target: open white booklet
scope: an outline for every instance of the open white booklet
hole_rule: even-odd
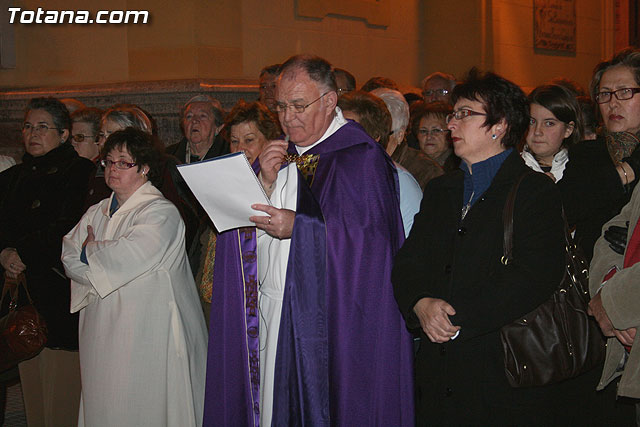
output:
[[[199,202],[211,219],[218,231],[222,232],[230,229],[255,225],[248,218],[254,215],[266,215],[266,213],[252,209],[251,205],[257,203],[271,205],[271,203],[244,153],[239,152],[191,164],[178,165],[178,170]]]

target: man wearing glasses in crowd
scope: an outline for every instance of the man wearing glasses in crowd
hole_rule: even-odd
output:
[[[427,76],[423,81],[423,89],[422,94],[425,102],[427,103],[437,101],[445,102],[450,104],[450,96],[452,91],[456,84],[456,80],[453,75],[440,72],[435,72]]]
[[[394,166],[384,151],[358,124],[346,120],[337,106],[337,87],[331,65],[322,58],[300,54],[284,62],[276,86],[276,108],[286,139],[269,141],[259,158],[259,180],[273,205],[252,205],[261,214],[251,217],[258,231],[234,230],[218,236],[214,282],[226,284],[213,288],[204,425],[371,425],[408,426],[414,424],[411,342],[394,301],[390,279],[391,263],[403,239]]]

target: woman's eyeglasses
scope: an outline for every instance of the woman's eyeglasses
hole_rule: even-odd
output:
[[[94,135],[74,134],[76,135],[72,135],[72,138],[74,142],[80,143],[85,142],[85,140],[88,142],[97,142],[98,137]]]
[[[114,164],[116,168],[122,170],[126,170],[131,168],[137,165],[137,163],[133,162],[127,162],[122,160],[116,161],[115,161],[108,159],[104,159],[100,161],[101,166],[108,170]]]
[[[599,104],[608,103],[611,99],[613,94],[619,100],[627,100],[632,98],[636,93],[640,92],[640,88],[623,88],[615,91],[604,91],[600,92],[595,95],[595,101]]]
[[[430,129],[423,128],[418,130],[418,134],[422,136],[428,136],[437,137],[443,134],[445,134],[450,131],[448,130],[436,128]]]
[[[452,113],[447,115],[446,118],[446,123],[448,124],[454,118],[457,120],[461,120],[467,117],[477,115],[486,116],[486,113],[475,112],[475,111],[468,109],[460,109],[462,110],[455,111]]]
[[[30,123],[24,123],[22,127],[22,131],[26,133],[27,132],[31,132],[31,131],[37,134],[44,134],[50,130],[55,129],[60,129],[55,127],[50,127],[49,125],[45,124],[40,124],[34,125]]]

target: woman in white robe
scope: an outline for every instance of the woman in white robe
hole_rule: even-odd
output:
[[[68,275],[72,280],[71,312],[80,311],[79,335],[82,393],[78,426],[198,426],[202,424],[207,336],[203,316],[185,251],[184,224],[177,209],[151,183],[155,178],[156,153],[146,133],[129,128],[111,135],[104,147],[105,181],[114,192],[111,197],[91,207],[72,231],[64,237],[62,258]]]

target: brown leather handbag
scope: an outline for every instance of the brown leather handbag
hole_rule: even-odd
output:
[[[9,313],[0,319],[0,373],[15,366],[20,362],[36,356],[43,350],[47,340],[47,328],[44,320],[35,307],[28,291],[24,274],[20,274],[17,279],[10,278],[6,275],[0,303],[1,308],[6,295],[10,295]],[[28,300],[28,304],[18,306],[19,287],[23,287]]]
[[[549,299],[534,310],[501,329],[501,338],[504,356],[504,365],[507,378],[512,387],[523,387],[540,386],[556,383],[579,375],[593,368],[605,358],[605,340],[595,320],[587,314],[587,308],[590,297],[588,291],[588,263],[581,250],[574,242],[569,231],[565,215],[563,210],[564,230],[566,249],[565,261],[566,266],[564,275],[557,289]],[[502,262],[505,266],[512,261],[513,231],[513,211],[517,190],[524,177],[531,173],[525,173],[514,184],[508,196],[503,213],[504,233],[504,245]]]

